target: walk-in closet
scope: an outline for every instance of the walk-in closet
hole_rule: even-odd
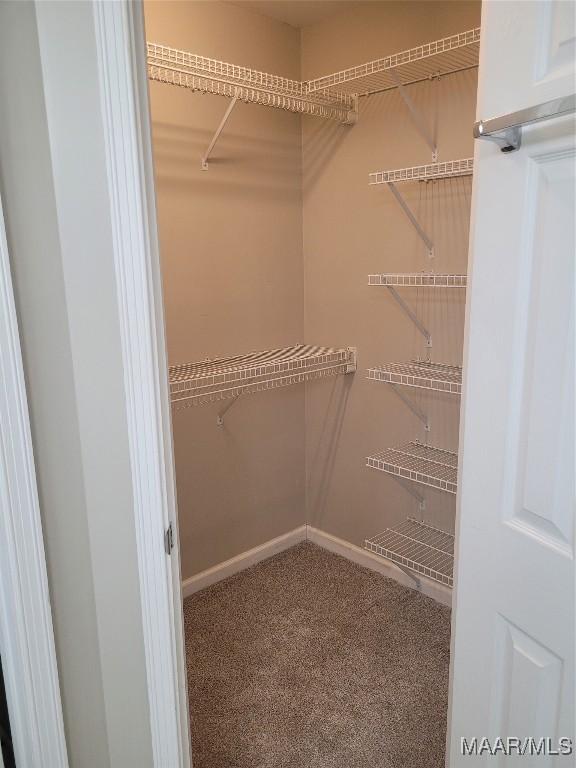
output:
[[[167,531],[167,550],[177,533],[180,551],[192,749],[195,768],[439,768],[445,760],[460,408],[477,76],[480,41],[480,2],[317,2],[146,0],[145,15],[153,149],[178,505],[178,530]]]

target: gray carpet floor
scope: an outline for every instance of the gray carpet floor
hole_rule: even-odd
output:
[[[184,600],[184,611],[194,768],[440,768],[444,765],[449,659],[450,611],[432,600],[307,542],[292,548]]]

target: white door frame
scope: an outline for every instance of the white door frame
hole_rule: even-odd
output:
[[[143,9],[141,1],[121,0],[110,2],[92,0],[102,109],[119,312],[125,392],[127,410],[141,604],[154,765],[158,768],[187,768],[191,765],[182,610],[182,601],[169,394],[155,200]],[[164,534],[171,524],[175,543],[170,557],[165,551]]]
[[[0,199],[0,647],[15,758],[18,766],[67,768],[68,764],[43,539],[24,374],[2,205]]]

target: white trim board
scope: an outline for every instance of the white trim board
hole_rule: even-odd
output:
[[[188,712],[184,659],[176,510],[166,358],[156,222],[144,28],[142,3],[125,0],[110,3],[91,0],[94,22],[113,239],[114,268],[116,276],[131,468],[144,642],[153,757],[155,767],[187,768],[191,765]],[[171,523],[176,543],[170,554],[165,551],[165,532]]]
[[[359,565],[382,574],[405,586],[421,593],[448,607],[452,605],[452,590],[445,586],[418,575],[419,589],[412,579],[392,562],[364,549],[323,531],[307,525],[307,539],[312,542]]]
[[[187,579],[182,582],[182,593],[185,598],[203,589],[240,572],[307,539],[307,526],[303,525],[223,562],[201,572]]]
[[[344,540],[309,525],[303,525],[295,529],[201,572],[183,581],[182,592],[184,598],[250,567],[305,540],[308,540],[363,567],[373,570],[409,588],[414,589],[444,605],[451,607],[452,592],[449,588],[419,575],[420,588],[418,589],[413,580],[393,563]]]
[[[46,566],[26,390],[2,207],[0,200],[0,648],[16,765],[37,768],[47,766],[66,768],[68,764]]]

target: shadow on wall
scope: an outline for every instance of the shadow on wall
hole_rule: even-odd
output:
[[[228,132],[221,136],[209,159],[209,170],[201,170],[201,160],[214,134],[206,130],[153,121],[154,149],[158,181],[187,192],[223,198],[238,199],[238,196],[261,196],[286,201],[300,196],[300,174],[293,171],[300,166],[300,154],[295,152],[293,142],[284,141],[259,140],[243,134]]]
[[[317,445],[310,462],[310,467],[307,475],[307,491],[310,495],[308,507],[312,512],[313,519],[307,521],[317,527],[322,527],[328,493],[332,483],[332,477],[348,400],[354,376],[341,376],[335,378],[322,420],[322,427],[317,436]],[[314,386],[314,383],[309,383],[306,388]]]
[[[306,170],[303,182],[303,189],[305,193],[310,190],[321,176],[327,162],[332,160],[337,149],[347,137],[354,126],[346,125],[316,119],[317,124],[303,135],[302,153],[303,159],[303,166]]]

